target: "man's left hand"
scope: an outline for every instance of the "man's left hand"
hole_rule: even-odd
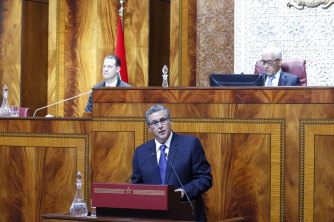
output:
[[[174,191],[176,192],[181,192],[181,200],[184,196],[184,190],[181,188],[179,188]]]

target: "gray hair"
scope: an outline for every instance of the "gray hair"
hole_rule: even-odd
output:
[[[263,54],[268,53],[272,53],[274,54],[274,58],[277,59],[278,59],[282,58],[282,54],[281,50],[277,47],[269,46],[271,47],[267,47],[263,52]]]
[[[150,124],[149,119],[149,115],[151,115],[151,114],[159,111],[164,110],[168,118],[170,118],[169,110],[164,106],[160,105],[154,105],[150,108],[149,108],[145,114],[145,116],[147,124]]]

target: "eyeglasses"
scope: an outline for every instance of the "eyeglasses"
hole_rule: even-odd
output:
[[[266,60],[261,60],[261,63],[264,67],[265,64],[269,64],[267,65],[272,66],[273,65],[275,61],[279,60],[280,58],[277,59],[273,61],[272,60],[264,61]]]
[[[159,125],[160,122],[162,125],[167,125],[169,119],[170,121],[170,118],[161,118],[160,121],[153,121],[149,124],[147,125],[154,127],[152,128],[157,128]]]

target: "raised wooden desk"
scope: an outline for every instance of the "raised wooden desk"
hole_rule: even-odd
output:
[[[249,221],[289,221],[331,221],[334,214],[333,199],[334,145],[334,88],[306,87],[288,87],[256,88],[103,88],[93,90],[93,118],[48,118],[0,119],[0,196],[1,222],[14,221],[40,221],[40,215],[61,212],[68,212],[75,194],[74,176],[79,169],[84,174],[85,198],[90,201],[90,182],[100,182],[123,183],[132,172],[132,158],[135,147],[153,138],[146,126],[144,115],[148,108],[155,104],[163,104],[170,109],[174,132],[194,135],[200,139],[212,168],[213,180],[213,188],[203,195],[206,206],[208,221],[218,221],[226,218],[243,217]]]

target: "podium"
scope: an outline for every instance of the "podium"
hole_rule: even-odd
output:
[[[96,208],[96,212],[97,216],[135,218],[174,220],[192,221],[192,209],[189,202],[181,202],[181,198],[180,193],[174,191],[174,185],[156,185],[134,184],[121,184],[99,183],[92,183],[92,206]],[[195,201],[192,201],[194,212],[194,219],[195,217]]]

